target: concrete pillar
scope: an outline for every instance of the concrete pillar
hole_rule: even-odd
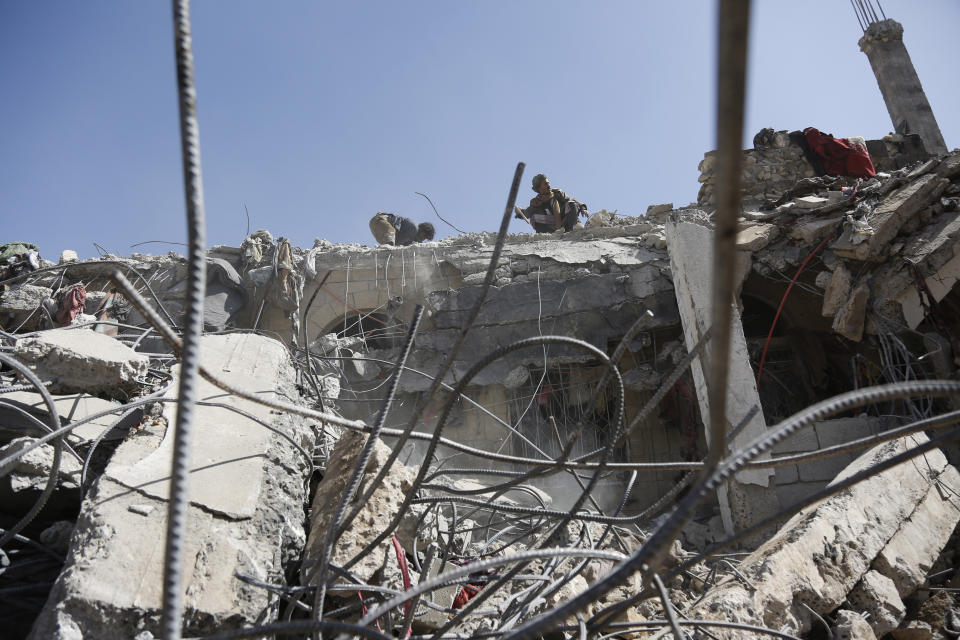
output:
[[[918,134],[923,141],[927,151],[932,154],[945,154],[948,150],[945,142],[903,40],[903,28],[901,24],[891,19],[871,23],[858,44],[869,60],[897,134]]]
[[[692,349],[711,324],[712,306],[713,231],[695,222],[670,222],[665,227],[675,291],[687,348]],[[741,530],[777,512],[779,504],[773,481],[774,469],[757,469],[738,473],[720,489],[718,497],[724,526],[728,533]],[[732,323],[726,415],[726,431],[730,431],[755,406],[761,406],[749,358],[739,312],[731,299]],[[709,415],[708,384],[710,350],[709,345],[704,354],[691,365],[701,415],[707,420]],[[730,445],[731,451],[740,448],[766,431],[765,421],[760,410],[739,433]]]

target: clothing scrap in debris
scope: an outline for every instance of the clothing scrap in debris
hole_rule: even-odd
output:
[[[820,159],[825,173],[835,175],[869,178],[875,176],[876,172],[865,143],[862,138],[855,137],[849,138],[835,138],[830,134],[822,133],[814,127],[809,127],[803,130],[804,138],[813,153]]]

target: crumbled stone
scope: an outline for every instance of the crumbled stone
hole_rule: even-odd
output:
[[[877,638],[869,624],[862,614],[846,609],[841,609],[835,613],[834,640],[875,640]]]
[[[310,529],[301,572],[303,584],[316,584],[325,537],[359,458],[368,439],[365,434],[349,430],[344,432],[334,449],[322,481],[317,487],[312,506]],[[411,468],[396,461],[387,475],[355,517],[343,523],[345,529],[329,560],[337,565],[344,566],[391,523],[411,486],[416,474]],[[402,589],[402,581],[391,542],[387,538],[349,570],[361,580]],[[380,471],[391,451],[379,438],[375,444],[358,490],[348,505],[348,511],[356,507],[369,482]]]
[[[866,573],[859,582],[850,592],[847,597],[848,604],[856,611],[867,614],[870,625],[875,635],[880,638],[887,632],[897,627],[905,615],[906,608],[897,591],[893,581],[876,571],[871,570]]]
[[[52,393],[84,392],[94,394],[103,394],[123,400],[138,389],[149,366],[149,357],[136,352],[118,340],[103,334],[87,330],[55,329],[18,340],[14,352],[17,358],[29,366],[41,380],[51,382],[49,389]]]
[[[864,332],[867,304],[870,293],[868,282],[861,282],[854,289],[842,306],[836,311],[832,327],[834,332],[856,342],[861,340]]]
[[[824,293],[824,300],[821,312],[824,317],[832,317],[846,304],[852,284],[852,275],[846,267],[844,263],[840,262],[834,270]]]

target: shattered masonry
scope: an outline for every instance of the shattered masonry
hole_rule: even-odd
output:
[[[205,380],[201,382],[188,521],[184,633],[193,637],[279,621],[309,621],[327,532],[339,516],[322,619],[416,634],[504,635],[598,583],[658,530],[705,455],[709,348],[687,363],[708,329],[714,155],[702,161],[698,205],[658,205],[639,218],[596,212],[584,228],[560,235],[508,234],[485,293],[496,237],[482,232],[403,248],[317,243],[307,252],[259,230],[238,246],[209,250],[201,364],[212,377],[273,404],[258,404]],[[960,154],[930,156],[912,135],[867,142],[877,177],[818,176],[787,131],[764,130],[745,154],[743,212],[738,228],[737,307],[727,406],[728,460],[782,429],[790,433],[740,467],[701,503],[673,543],[660,570],[672,607],[702,624],[695,637],[743,637],[737,629],[707,626],[711,619],[805,636],[823,624],[864,639],[895,631],[946,639],[959,614],[949,589],[960,585],[954,566],[959,483],[955,441],[937,442],[957,406],[960,252]],[[0,615],[16,638],[153,638],[158,633],[163,541],[178,365],[170,347],[108,279],[118,267],[170,326],[183,324],[186,266],[180,255],[75,260],[75,255],[4,280],[0,304],[4,363],[0,418],[3,530],[13,530],[39,501],[43,506],[2,549],[0,576],[18,597],[0,596]],[[649,638],[669,628],[662,600],[637,571],[592,600],[580,614],[590,633]],[[889,383],[914,383],[915,394],[888,394],[798,426],[790,416],[836,395]],[[379,440],[363,435],[376,421],[416,305],[426,310]],[[859,473],[866,479],[793,514],[783,511]],[[785,518],[707,557],[703,550],[780,513]],[[68,434],[30,449],[53,425],[48,400]],[[930,447],[922,456],[876,474],[878,466],[917,447]],[[464,330],[468,329],[435,395],[427,393]],[[532,337],[528,345],[474,368],[486,355]],[[352,496],[346,483],[365,451],[370,455]],[[623,389],[605,364],[623,342],[616,364]],[[61,327],[59,310],[73,304],[72,322]],[[579,634],[579,621],[571,616],[566,631]]]

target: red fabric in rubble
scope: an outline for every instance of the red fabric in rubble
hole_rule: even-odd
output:
[[[835,138],[829,134],[825,134],[813,127],[807,127],[803,132],[808,144],[813,152],[823,159],[824,168],[828,174],[854,177],[869,178],[877,175],[874,166],[867,150],[863,145],[852,142],[846,138]]]

